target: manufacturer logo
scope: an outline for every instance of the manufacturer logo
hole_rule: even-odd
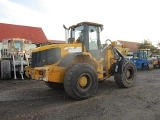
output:
[[[76,52],[82,52],[82,47],[65,47],[64,50],[68,50],[69,53]]]

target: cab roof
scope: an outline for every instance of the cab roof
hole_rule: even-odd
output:
[[[70,28],[74,28],[78,26],[85,25],[83,24],[92,25],[98,27],[103,27],[103,25],[98,23],[90,22],[85,21],[83,22],[78,23],[75,25],[70,26]]]

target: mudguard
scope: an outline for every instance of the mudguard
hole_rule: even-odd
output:
[[[128,61],[124,58],[120,57],[117,61],[115,65],[114,73],[122,73],[123,69],[124,63]]]
[[[83,53],[81,52],[78,52],[74,53],[70,53],[65,55],[58,64],[58,66],[62,67],[66,67],[69,66],[75,57],[75,56],[79,55],[83,55]]]

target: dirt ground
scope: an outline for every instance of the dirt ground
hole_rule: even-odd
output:
[[[127,89],[123,89],[118,86],[112,78],[109,79],[99,84],[98,92],[95,97],[86,100],[78,101],[72,99],[62,90],[55,91],[50,89],[45,85],[43,81],[25,80],[20,80],[0,81],[0,120],[160,120],[160,69],[155,69],[151,71],[139,71],[137,74],[137,78],[135,86],[131,88]]]

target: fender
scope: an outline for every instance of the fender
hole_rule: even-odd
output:
[[[114,73],[122,73],[122,70],[124,66],[124,64],[127,60],[124,58],[120,57],[117,61],[115,65]]]
[[[86,61],[86,63],[88,63],[95,67],[96,69],[97,67],[97,63],[93,60],[89,54],[85,54],[82,52],[78,52],[74,53],[69,53],[64,56],[60,61],[58,64],[58,66],[63,67],[69,67],[69,65],[71,65],[74,60],[76,56],[86,56],[84,57],[88,56],[91,60],[92,61]]]
[[[58,64],[58,66],[63,67],[67,67],[71,64],[75,57],[79,55],[83,55],[83,53],[81,52],[78,52],[74,53],[69,53],[64,56],[60,61]]]

